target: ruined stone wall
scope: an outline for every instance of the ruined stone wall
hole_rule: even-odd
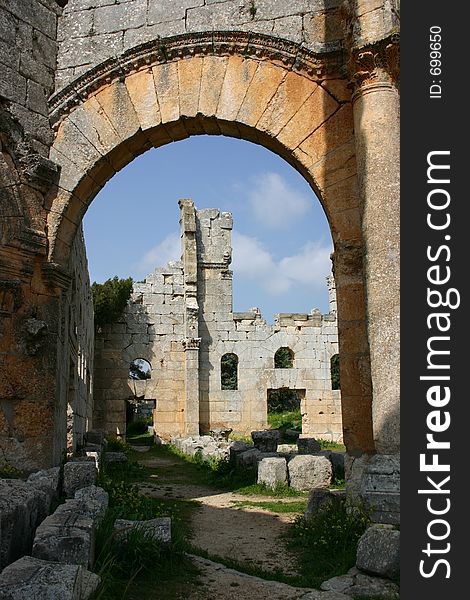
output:
[[[47,101],[53,90],[57,53],[57,42],[56,38],[57,20],[62,10],[55,0],[4,0],[0,7],[0,97],[5,99],[8,111],[21,125],[33,150],[47,157],[53,136],[48,117],[48,105]]]
[[[62,295],[60,306],[60,324],[58,333],[57,374],[56,436],[58,446],[63,448],[65,443],[68,451],[73,452],[83,445],[85,431],[90,428],[93,410],[93,384],[94,327],[93,304],[89,278],[85,243],[81,226],[73,244],[70,262],[71,285]]]
[[[78,76],[107,59],[117,56],[140,44],[165,37],[198,32],[239,30],[268,34],[298,43],[316,52],[327,52],[339,49],[344,35],[341,23],[340,6],[342,0],[254,0],[183,0],[177,2],[173,0],[85,0],[69,0],[59,23],[58,37],[60,46],[56,84],[56,91],[62,88]],[[376,19],[383,18],[377,9]]]
[[[135,283],[132,296],[125,313],[117,323],[104,326],[96,336],[95,349],[94,393],[95,408],[93,422],[93,428],[102,428],[113,434],[125,434],[126,418],[126,400],[144,396],[151,400],[158,398],[159,406],[158,420],[161,433],[168,436],[182,431],[185,388],[184,352],[182,343],[184,327],[183,292],[183,272],[181,263],[171,263],[166,267],[157,269],[142,283]],[[138,357],[147,360],[152,366],[151,379],[142,381],[129,379],[129,364]]]
[[[133,396],[157,401],[154,416],[155,430],[163,437],[188,433],[194,427],[192,411],[197,410],[196,434],[217,427],[229,427],[242,434],[267,426],[267,394],[270,389],[288,388],[302,391],[303,432],[329,439],[342,440],[340,391],[331,389],[330,358],[339,351],[334,290],[331,289],[331,313],[323,315],[316,309],[310,314],[279,314],[275,326],[266,324],[257,308],[241,314],[232,311],[232,274],[230,270],[232,217],[215,209],[196,210],[190,200],[180,201],[183,261],[157,269],[142,283],[135,284],[130,303],[118,323],[105,327],[96,339],[95,382],[96,426],[113,433],[125,433],[125,401]],[[238,356],[238,390],[221,390],[221,358],[228,352]],[[128,378],[130,361],[142,357],[151,363],[151,380],[137,381]],[[294,368],[274,369],[274,355],[280,347],[289,347],[294,353]],[[194,352],[195,366],[188,367],[188,352]],[[194,309],[198,322],[192,326],[191,313]]]

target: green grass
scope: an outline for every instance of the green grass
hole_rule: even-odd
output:
[[[103,463],[97,483],[109,493],[109,508],[103,522],[97,530],[96,539],[96,559],[94,570],[102,577],[102,582],[92,600],[98,600],[163,598],[154,591],[161,589],[162,583],[167,591],[193,585],[197,576],[197,571],[190,562],[185,553],[192,535],[189,523],[193,512],[199,506],[197,502],[190,500],[151,498],[140,493],[136,483],[146,481],[152,473],[151,469],[131,461],[124,463]],[[124,518],[132,520],[146,520],[163,516],[171,517],[172,539],[170,544],[164,545],[150,537],[147,532],[138,529],[130,533],[126,544],[120,543],[113,531],[115,518]],[[169,599],[177,596],[165,595]]]
[[[336,442],[319,438],[317,438],[318,443],[319,443],[322,450],[328,450],[340,452],[345,452],[346,448],[343,444]]]
[[[318,587],[323,581],[345,573],[355,564],[356,557],[357,543],[369,524],[369,515],[361,506],[353,506],[348,498],[338,498],[336,502],[326,505],[308,524],[303,517],[298,517],[292,525],[288,538],[288,547],[298,558],[301,577],[312,587]]]
[[[248,495],[283,498],[308,496],[308,492],[299,491],[284,484],[279,484],[274,488],[272,488],[263,484],[258,484],[253,484],[241,487],[235,490],[237,494]]]
[[[266,501],[235,501],[234,504],[237,508],[243,508],[248,507],[259,508],[280,514],[293,513],[304,513],[307,503],[307,498],[299,501],[284,502]]]
[[[147,431],[143,433],[127,434],[126,436],[126,440],[128,444],[135,445],[140,445],[153,446],[154,442],[153,435]]]
[[[271,429],[294,429],[299,431],[300,434],[302,428],[302,416],[299,408],[295,410],[290,411],[276,412],[268,412],[268,424]]]

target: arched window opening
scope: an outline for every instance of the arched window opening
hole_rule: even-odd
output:
[[[151,378],[151,367],[150,363],[146,360],[141,358],[138,358],[133,360],[130,364],[129,369],[129,378],[136,380],[147,380]]]
[[[238,390],[238,356],[232,353],[227,353],[222,356],[221,361],[221,390]]]
[[[293,368],[294,358],[294,353],[290,348],[286,347],[280,347],[276,352],[274,356],[274,368]]]
[[[330,361],[331,377],[332,390],[340,390],[340,379],[339,358],[339,354],[336,354],[331,357]]]

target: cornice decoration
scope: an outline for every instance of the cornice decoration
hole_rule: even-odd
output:
[[[322,53],[315,53],[296,43],[269,35],[239,31],[223,32],[208,32],[184,34],[165,38],[159,38],[134,47],[118,57],[111,57],[88,71],[50,97],[49,104],[51,122],[55,128],[68,113],[100,88],[117,80],[123,80],[127,75],[152,66],[191,56],[218,55],[223,56],[236,54],[260,60],[267,59],[278,63],[287,69],[299,72],[314,80],[322,79],[328,74],[338,71],[343,65],[343,52],[339,50]]]
[[[390,83],[399,88],[399,72],[400,50],[399,43],[400,37],[398,33],[393,33],[385,38],[376,42],[352,49],[349,67],[352,79],[352,85],[356,92],[361,90],[365,86],[376,83]]]
[[[200,345],[201,338],[187,338],[183,340],[182,341],[183,348],[186,352],[186,350],[198,350]]]

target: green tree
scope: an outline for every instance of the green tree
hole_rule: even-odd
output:
[[[221,390],[238,390],[238,356],[232,353],[228,353],[223,355],[221,359]]]
[[[133,284],[133,278],[121,279],[116,276],[108,280],[101,284],[94,282],[91,287],[94,305],[94,313],[95,329],[107,324],[115,323],[122,314],[131,295]]]
[[[286,347],[280,347],[276,352],[274,358],[274,364],[275,368],[293,368],[294,353],[290,348]]]
[[[340,377],[339,358],[339,354],[336,354],[331,357],[330,365],[331,367],[331,374],[332,390],[336,390],[340,389]]]

